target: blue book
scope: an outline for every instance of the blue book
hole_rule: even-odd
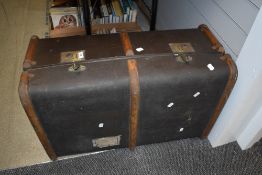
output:
[[[129,4],[130,9],[133,9],[133,0],[127,0],[128,2],[128,6]]]
[[[127,9],[129,6],[126,0],[119,0],[120,2],[120,4],[122,8],[123,13],[126,14],[127,14]]]

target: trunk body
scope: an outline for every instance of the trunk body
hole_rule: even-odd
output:
[[[232,89],[237,75],[236,67],[229,55],[225,55],[221,46],[218,42],[214,43],[211,33],[206,33],[207,28],[202,26],[197,29],[151,32],[90,36],[73,37],[54,39],[40,39],[33,37],[29,46],[24,65],[24,71],[22,75],[19,90],[21,100],[26,112],[47,152],[52,159],[61,156],[125,147],[132,149],[137,145],[141,145],[194,137],[205,137],[211,129]],[[84,59],[75,60],[71,55],[81,53]],[[145,50],[140,52],[135,49],[141,47]]]

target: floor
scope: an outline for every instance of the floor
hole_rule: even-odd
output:
[[[60,160],[52,162],[4,171],[0,171],[0,174],[9,175],[41,175],[45,174],[68,175],[76,174],[79,175],[134,175],[134,174],[141,175],[192,175],[234,175],[262,175],[262,143],[261,141],[257,143],[250,149],[242,151],[236,142],[221,146],[216,148],[212,148],[208,140],[202,140],[194,138],[149,145],[138,146],[133,152],[128,149],[120,149],[112,150],[96,154],[87,155],[78,157]]]
[[[17,167],[43,162],[49,161],[49,160],[32,127],[28,120],[22,107],[17,92],[20,75],[22,68],[22,64],[27,46],[30,38],[34,34],[35,34],[42,38],[48,30],[48,26],[46,24],[46,12],[44,7],[46,6],[46,0],[0,0],[0,70],[0,80],[1,84],[0,89],[1,98],[0,103],[0,169],[3,169]]]

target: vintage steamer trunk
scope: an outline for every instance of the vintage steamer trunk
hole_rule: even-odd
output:
[[[63,156],[115,148],[126,147],[133,149],[138,145],[154,143],[193,137],[206,137],[220,113],[233,87],[237,77],[237,68],[229,55],[225,54],[222,47],[206,26],[202,25],[197,29],[149,32],[112,34],[114,35],[82,36],[54,39],[39,39],[35,36],[31,39],[24,63],[24,71],[21,76],[19,91],[21,101],[28,116],[40,140],[51,159]],[[145,50],[139,52],[135,49],[141,47]]]

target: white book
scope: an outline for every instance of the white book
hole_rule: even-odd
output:
[[[113,18],[112,14],[110,15],[109,16],[109,23],[113,23]]]
[[[131,22],[136,22],[137,14],[137,10],[135,8],[132,13],[132,18]]]
[[[124,21],[122,22],[126,22],[125,23],[129,21],[127,21],[128,15],[126,14],[124,14]]]
[[[132,22],[132,16],[133,10],[130,10],[128,18],[128,22]]]

